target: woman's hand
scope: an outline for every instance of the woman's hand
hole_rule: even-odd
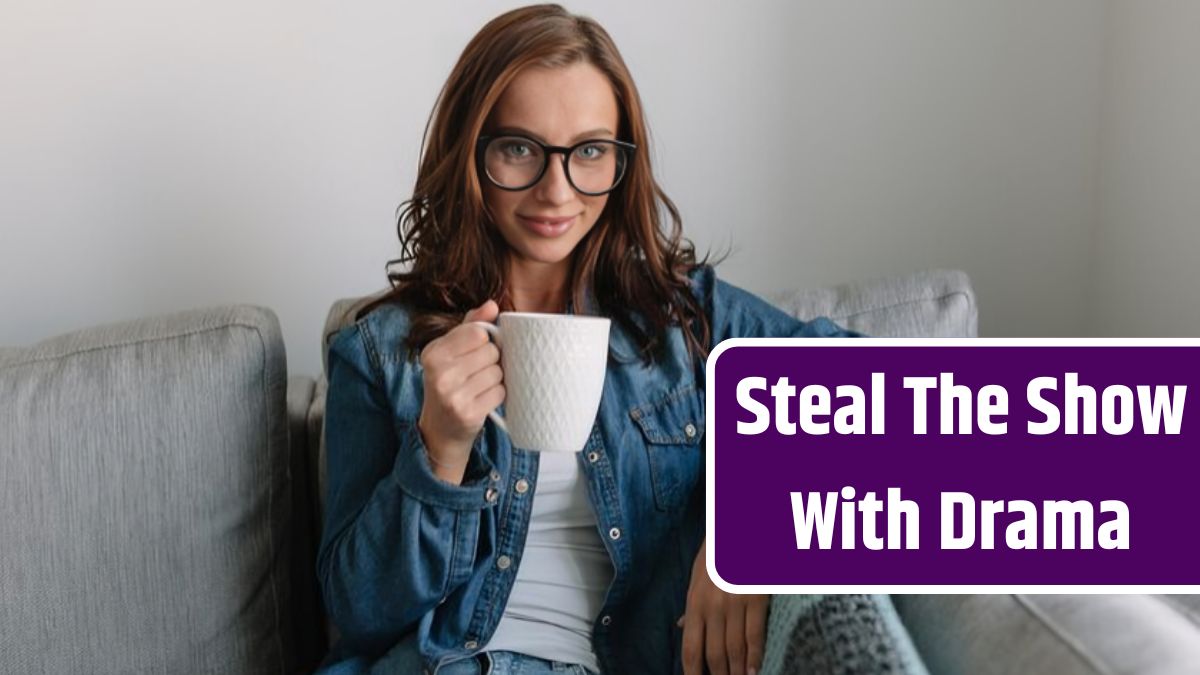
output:
[[[769,596],[730,594],[716,587],[708,575],[705,564],[706,542],[701,547],[693,565],[685,613],[678,623],[684,628],[682,654],[685,675],[703,675],[705,664],[712,675],[753,675],[760,669],[763,659]]]
[[[505,397],[498,349],[490,340],[485,329],[470,323],[476,321],[493,322],[500,311],[496,303],[490,300],[468,312],[462,324],[429,343],[421,352],[420,360],[424,373],[424,398],[418,424],[435,474],[447,482],[461,483],[473,443],[488,413],[502,403]]]

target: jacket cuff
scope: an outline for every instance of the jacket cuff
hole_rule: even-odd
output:
[[[400,448],[394,469],[395,480],[402,490],[421,502],[434,506],[460,511],[479,511],[497,502],[500,487],[498,475],[492,463],[481,449],[481,435],[477,437],[470,453],[462,484],[456,485],[446,482],[434,474],[426,455],[427,450],[420,432],[415,424],[405,424],[398,427]]]

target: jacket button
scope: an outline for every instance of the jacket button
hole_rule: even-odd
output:
[[[468,650],[474,650],[478,648],[478,643],[473,640],[469,640],[464,644],[464,648]]]
[[[498,491],[493,488],[488,488],[485,494],[485,498],[488,503],[495,503],[498,497]]]
[[[526,493],[529,488],[529,484],[526,479],[522,478],[517,481],[515,485],[515,489],[517,493],[522,494]]]
[[[619,528],[614,527],[609,530],[609,535],[611,539],[616,540],[620,538],[621,532]]]
[[[506,570],[510,567],[512,562],[510,557],[506,555],[500,555],[497,560],[497,567],[502,570]]]
[[[601,624],[604,626],[608,626],[612,623],[612,619],[610,615],[604,615],[601,619]]]
[[[599,457],[598,452],[593,451],[588,453],[587,457],[589,462],[594,463],[598,461]]]
[[[687,438],[691,439],[696,436],[697,430],[694,424],[688,423],[684,428],[684,432]]]
[[[497,470],[493,470],[490,475],[490,478],[493,482],[501,480],[501,474]]]

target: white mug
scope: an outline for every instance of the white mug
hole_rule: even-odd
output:
[[[597,414],[606,372],[610,319],[599,317],[519,312],[505,312],[500,314],[495,325],[484,322],[475,322],[491,334],[499,348],[506,392],[504,418],[495,411],[488,414],[494,423],[509,434],[515,447],[522,449],[549,452],[579,452],[585,447]]]

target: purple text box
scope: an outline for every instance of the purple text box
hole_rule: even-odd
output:
[[[1200,539],[1194,535],[1200,518],[1200,427],[1188,418],[1200,414],[1200,340],[1055,340],[737,339],[723,342],[708,360],[708,572],[726,591],[747,592],[895,591],[988,592],[1127,591],[1200,592]],[[914,389],[905,387],[905,378],[942,377],[945,372],[969,391],[973,413],[978,411],[980,389],[995,384],[1007,394],[1007,414],[990,418],[1007,424],[1006,434],[985,434],[973,415],[970,433],[941,434],[941,386],[925,391],[927,430],[915,434]],[[1054,549],[1047,548],[1046,501],[1086,501],[1092,509],[1092,549],[1083,549],[1085,521],[1075,519],[1074,549],[1068,549],[1062,520],[1051,518],[1058,530]],[[837,496],[829,548],[821,548],[814,519],[806,548],[799,548],[793,492],[827,506],[830,492]],[[1070,373],[1095,390],[1096,434],[1067,434],[1064,400]],[[840,408],[843,422],[853,421],[854,399],[834,395],[839,385],[857,385],[865,395],[864,422],[871,431],[872,401],[882,391],[884,434],[838,434],[832,425]],[[906,550],[903,536],[887,538],[888,488],[919,507],[919,548]],[[947,517],[957,535],[963,534],[961,507],[943,514],[942,493],[966,493],[974,503],[974,543],[968,549],[942,548],[942,520]],[[812,415],[813,423],[829,422],[829,433],[783,432],[819,399],[799,400],[804,386],[819,385],[830,392],[830,413]],[[843,548],[841,508],[873,492],[884,505],[881,514],[854,514],[854,548]],[[1144,433],[1139,394],[1157,395],[1175,415],[1179,433],[1167,434],[1169,415],[1160,407],[1157,435]],[[1009,548],[1008,528],[1018,522],[1035,523],[1036,548]],[[877,536],[902,548],[869,549],[865,543],[863,518],[875,519]],[[770,388],[782,379],[795,388],[781,417]],[[1032,435],[1027,424],[1047,422],[1047,409],[1057,410],[1061,420],[1056,432]],[[1055,388],[1038,392],[1039,410],[1029,400],[1027,385],[1036,378],[1051,378]],[[744,386],[759,408],[739,403],[738,384],[762,377],[768,388]],[[1102,511],[1102,503],[1112,500],[1126,504],[1128,517],[1120,528],[1115,510]],[[1006,508],[1016,499],[1036,506],[1036,519]],[[993,549],[982,548],[984,519],[993,523]],[[983,501],[1004,501],[1004,510],[984,518]],[[1133,426],[1125,433],[1122,402],[1131,399]],[[765,431],[752,432],[765,410],[769,413]],[[1106,398],[1113,412],[1106,430],[1102,411]],[[872,373],[882,373],[882,388],[872,389]],[[853,499],[840,499],[847,485],[855,490]],[[1118,545],[1124,532],[1128,547],[1102,548]],[[1075,405],[1082,423],[1085,402]],[[1107,521],[1107,537],[1098,536]]]

